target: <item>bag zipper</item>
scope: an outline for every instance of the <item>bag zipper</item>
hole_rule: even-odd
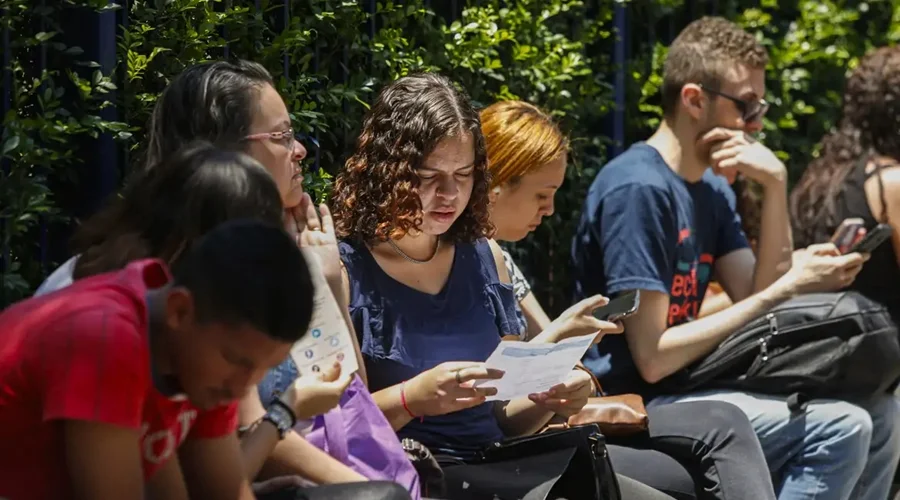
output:
[[[768,343],[771,338],[779,334],[777,322],[777,319],[773,313],[768,313],[766,316],[769,328],[769,333],[760,337],[759,339],[761,360],[764,363],[769,360]]]

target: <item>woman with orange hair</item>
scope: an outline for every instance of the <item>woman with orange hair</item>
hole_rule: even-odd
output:
[[[616,471],[678,498],[686,498],[686,492],[696,493],[697,498],[759,499],[775,497],[769,476],[747,473],[754,470],[767,470],[760,446],[747,418],[737,407],[723,402],[708,401],[649,407],[650,426],[647,434],[622,438],[606,437],[609,443],[614,444],[611,455]],[[568,141],[549,115],[531,104],[519,101],[503,101],[482,110],[480,115],[491,178],[489,211],[495,228],[494,238],[502,242],[515,242],[524,238],[554,212],[554,195],[564,182],[568,156]],[[607,324],[593,317],[593,310],[607,302],[604,297],[589,298],[573,306],[552,322],[532,294],[528,283],[508,254],[504,251],[507,267],[521,311],[519,318],[524,330],[537,340],[553,341],[569,336],[593,334]]]

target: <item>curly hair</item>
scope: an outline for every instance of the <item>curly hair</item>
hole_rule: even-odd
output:
[[[742,229],[750,242],[758,242],[760,237],[761,225],[761,215],[763,195],[761,185],[747,178],[741,174],[738,174],[732,187],[736,197],[736,211],[741,216]]]
[[[880,47],[863,57],[848,79],[843,98],[842,116],[837,127],[822,140],[820,156],[811,162],[791,194],[790,205],[796,242],[803,246],[815,243],[817,233],[832,231],[838,226],[836,204],[846,178],[853,168],[864,168],[872,156],[884,156],[900,160],[900,51],[900,47]]]
[[[661,87],[661,105],[666,117],[672,116],[677,107],[682,88],[688,83],[699,83],[712,90],[720,90],[721,82],[728,70],[738,64],[744,64],[752,68],[764,68],[768,62],[768,55],[766,50],[754,35],[744,30],[734,23],[721,17],[706,16],[694,21],[682,30],[669,47],[663,70],[663,81]]]
[[[568,141],[550,116],[534,105],[521,101],[504,101],[493,104],[481,111],[480,116],[487,149],[490,171],[492,176],[491,187],[507,184],[515,184],[525,175],[560,157],[568,151]]]
[[[415,74],[398,79],[385,87],[365,117],[355,151],[336,180],[333,197],[336,236],[369,244],[401,238],[412,230],[419,230],[423,222],[423,210],[418,191],[419,178],[416,172],[442,139],[467,134],[473,138],[475,152],[473,193],[467,206],[443,238],[447,241],[470,242],[493,233],[488,210],[488,187],[490,182],[484,141],[478,116],[466,94],[445,77],[435,74]]]

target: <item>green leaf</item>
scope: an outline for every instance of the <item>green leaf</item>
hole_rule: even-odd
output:
[[[34,37],[38,42],[42,43],[47,41],[54,37],[57,33],[58,32],[39,32]]]
[[[6,140],[3,145],[2,150],[0,150],[0,154],[6,155],[17,148],[20,143],[20,139],[18,135],[13,135]]]

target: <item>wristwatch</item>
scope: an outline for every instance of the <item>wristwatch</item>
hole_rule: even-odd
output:
[[[279,438],[283,439],[290,430],[294,427],[296,420],[292,411],[283,403],[276,398],[269,407],[262,420],[267,421],[274,425],[279,434]]]

